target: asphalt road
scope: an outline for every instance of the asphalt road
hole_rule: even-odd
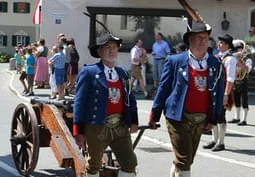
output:
[[[242,127],[230,123],[227,128],[227,132],[225,140],[226,150],[221,152],[212,152],[208,150],[204,150],[200,147],[212,138],[208,135],[203,135],[200,144],[192,169],[192,177],[255,177],[255,121],[255,96],[249,96],[250,102],[250,111],[248,117],[248,126]],[[164,119],[162,116],[161,123],[161,127],[156,130],[146,130],[135,150],[138,158],[137,177],[169,177],[171,163],[174,154],[171,151],[171,146],[169,142],[169,137],[166,128]],[[20,176],[16,170],[14,163],[13,163],[9,140],[12,114],[17,104],[25,101],[10,91],[8,86],[12,80],[11,74],[7,72],[8,64],[0,64],[0,83],[2,83],[2,87],[0,87],[0,110],[1,114],[0,123],[0,177],[13,177]],[[64,177],[73,177],[73,170],[60,168],[50,148],[41,148],[40,151],[38,163],[35,171],[32,175],[36,177],[49,177],[53,176]],[[146,100],[138,99],[139,119],[141,125],[146,125],[152,103],[152,100]],[[227,118],[232,120],[233,111],[227,113]],[[19,85],[18,81],[14,79],[14,87]],[[35,91],[35,94],[42,94],[42,91]],[[137,134],[133,134],[133,138],[135,138]]]

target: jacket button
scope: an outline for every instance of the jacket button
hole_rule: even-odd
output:
[[[217,103],[213,102],[213,106],[217,105],[215,104]]]
[[[175,115],[176,114],[175,111],[172,111],[172,115]]]
[[[96,117],[96,115],[93,115],[93,119],[97,118]]]
[[[176,102],[174,100],[173,105],[176,105]]]
[[[179,86],[182,84],[178,81],[177,84]]]
[[[99,94],[99,90],[96,90],[96,93]]]
[[[213,92],[213,95],[216,96],[216,92]]]
[[[95,111],[99,109],[95,106],[94,109]]]
[[[99,101],[98,100],[96,97],[94,100],[95,103]]]
[[[174,95],[177,96],[178,94],[176,91]]]

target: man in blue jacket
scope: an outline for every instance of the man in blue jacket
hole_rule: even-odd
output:
[[[189,51],[178,54],[169,56],[166,61],[157,93],[154,100],[154,101],[149,122],[155,129],[155,122],[159,122],[163,110],[166,120],[167,126],[175,156],[171,171],[171,177],[190,177],[191,173],[190,171],[199,142],[202,133],[205,129],[210,130],[216,123],[217,116],[221,114],[223,105],[224,80],[222,68],[222,65],[219,59],[207,53],[209,36],[211,32],[211,27],[208,25],[201,22],[194,22],[191,30],[185,33],[183,37],[184,42],[189,45]]]
[[[119,48],[122,40],[108,33],[105,33],[98,38],[96,44],[90,47],[90,52],[93,57],[97,58],[101,58],[100,62],[92,65],[84,66],[78,76],[74,108],[74,123],[73,132],[76,142],[80,148],[85,148],[85,140],[88,146],[88,154],[87,177],[99,177],[99,170],[102,164],[102,158],[106,147],[110,146],[113,152],[114,152],[121,167],[118,177],[134,177],[137,163],[137,159],[132,147],[132,143],[130,133],[137,131],[138,119],[136,100],[130,89],[131,89],[128,74],[121,68],[116,66],[116,60]]]

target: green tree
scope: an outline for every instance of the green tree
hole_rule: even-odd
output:
[[[155,30],[156,29],[160,30],[160,25],[159,27],[160,21],[160,17],[150,16],[130,16],[130,20],[134,21],[135,22],[135,26],[133,30],[134,31],[138,31],[136,30],[142,29],[140,33],[139,32],[136,38],[137,39],[141,39],[143,42],[143,47],[147,49],[151,49],[153,42],[154,42]]]

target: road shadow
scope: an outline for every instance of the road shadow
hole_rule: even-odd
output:
[[[248,104],[251,105],[255,105],[255,95],[248,95]]]
[[[250,138],[255,136],[241,134],[235,133],[227,133],[224,135],[231,137],[235,137],[246,138]]]
[[[227,151],[240,154],[245,154],[251,156],[255,156],[255,150],[253,149],[230,149],[226,148],[225,151]]]
[[[74,177],[76,176],[73,169],[72,168],[54,169],[37,169],[37,167],[33,173],[32,171],[31,177]],[[0,161],[4,163],[10,167],[14,169],[17,169],[16,167],[14,163],[13,158],[11,154],[8,155],[0,156]],[[19,173],[18,170],[17,170],[17,174]],[[1,168],[0,166],[0,170],[2,170]],[[8,173],[8,171],[5,172]],[[1,172],[0,175],[1,177]]]
[[[6,164],[11,167],[16,169],[13,159],[12,155],[10,154],[8,155],[0,156],[0,161],[4,162]]]
[[[66,168],[62,169],[40,169],[40,171],[36,171],[32,174],[33,176],[34,177],[76,177],[75,173],[74,173],[73,169],[69,168]]]
[[[154,153],[171,152],[171,150],[166,148],[160,147],[153,147],[155,148],[151,147],[138,147],[140,148],[136,148],[141,150],[144,151]]]

